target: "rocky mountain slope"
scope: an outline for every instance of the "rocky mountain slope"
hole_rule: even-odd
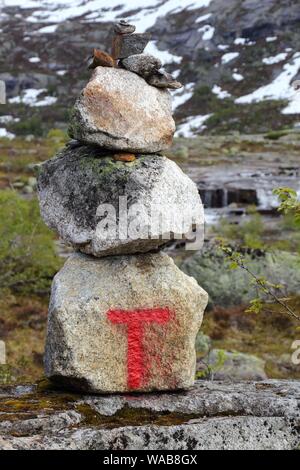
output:
[[[300,77],[300,5],[298,0],[113,0],[107,3],[103,0],[23,0],[1,0],[0,5],[0,80],[5,80],[7,89],[7,105],[0,105],[0,136],[27,134],[43,135],[51,127],[65,127],[70,108],[90,74],[85,64],[94,46],[110,52],[112,33],[112,22],[123,17],[137,25],[138,32],[150,31],[153,39],[145,50],[160,57],[165,64],[165,68],[186,85],[183,89],[173,92],[175,113],[178,126],[178,133],[187,137],[199,133],[224,133],[235,130],[246,133],[259,132],[286,127],[292,127],[300,121],[300,94],[295,92],[290,83]]]

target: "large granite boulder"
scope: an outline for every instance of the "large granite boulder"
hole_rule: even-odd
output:
[[[175,129],[175,124],[172,117],[171,98],[168,91],[158,89],[147,84],[145,80],[136,74],[120,68],[96,67],[91,79],[82,92],[75,105],[70,124],[69,130],[70,136],[86,143],[91,143],[109,149],[146,153],[155,153],[170,147]]]
[[[45,371],[47,376],[58,384],[79,390],[100,393],[138,391],[167,390],[188,389],[194,382],[196,361],[195,348],[195,339],[202,321],[203,312],[207,303],[207,294],[193,279],[179,270],[169,256],[163,253],[131,256],[120,256],[98,259],[77,253],[70,257],[63,268],[55,277],[52,289],[49,313],[45,358]]]
[[[85,253],[100,257],[109,255],[145,252],[159,248],[172,238],[177,239],[187,236],[191,239],[191,227],[197,225],[200,240],[201,233],[200,229],[204,220],[202,203],[196,185],[181,170],[176,164],[165,157],[154,155],[140,155],[132,162],[115,161],[112,155],[103,154],[99,148],[85,145],[74,148],[66,147],[57,157],[42,164],[39,169],[38,184],[38,191],[42,216],[49,227],[55,229],[63,240]]]

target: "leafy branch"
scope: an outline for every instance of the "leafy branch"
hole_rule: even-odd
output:
[[[222,251],[230,262],[230,269],[235,269],[240,268],[247,272],[252,279],[253,284],[257,287],[259,291],[273,300],[283,308],[289,315],[295,319],[300,322],[300,316],[295,313],[284,300],[278,296],[276,292],[281,290],[282,286],[269,282],[266,278],[257,276],[247,265],[244,258],[241,253],[236,252],[221,239],[219,239],[219,246]],[[250,307],[246,311],[249,313],[258,313],[262,310],[263,304],[262,300],[258,297],[250,302]]]
[[[300,201],[298,200],[298,196],[296,191],[290,188],[281,187],[274,190],[273,189],[273,193],[278,197],[280,201],[280,205],[278,209],[281,213],[288,214],[292,213],[294,216],[296,221],[300,223]]]

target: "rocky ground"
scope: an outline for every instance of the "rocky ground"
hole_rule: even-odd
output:
[[[189,391],[169,394],[94,396],[75,395],[52,390],[47,383],[0,388],[0,449],[5,450],[67,449],[78,450],[158,450],[170,449],[179,450],[221,450],[225,449],[246,450],[286,450],[299,449],[300,441],[300,417],[299,413],[300,397],[300,385],[298,381],[269,381],[244,383],[199,382]]]

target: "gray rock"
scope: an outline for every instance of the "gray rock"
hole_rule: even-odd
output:
[[[34,389],[24,396],[18,397],[13,388],[0,388],[0,413],[7,412],[7,404],[14,402],[17,412],[8,414],[6,421],[1,420],[0,435],[0,449],[24,449],[125,450],[198,450],[205,449],[276,450],[283,449],[290,450],[299,448],[300,442],[299,426],[300,422],[300,381],[269,380],[261,382],[226,383],[201,381],[196,383],[193,389],[185,392],[141,395],[81,396],[64,395],[53,391],[39,392]],[[28,409],[37,410],[28,414]]]
[[[128,151],[136,153],[155,153],[167,148],[171,145],[176,126],[172,117],[171,98],[167,90],[159,90],[150,86],[138,75],[120,68],[97,67],[94,72],[90,81],[82,92],[74,107],[69,130],[70,136],[82,142],[95,144],[108,149]]]
[[[109,257],[102,259],[98,259],[79,254],[75,254],[69,258],[61,271],[55,276],[51,295],[45,356],[45,375],[57,384],[77,390],[99,393],[185,389],[193,385],[194,381],[196,360],[195,351],[195,338],[201,324],[204,310],[207,303],[207,295],[194,279],[187,276],[176,267],[172,259],[164,253],[143,255]]]
[[[264,380],[268,378],[265,371],[265,361],[253,355],[236,352],[221,351],[225,361],[218,366],[218,357],[220,350],[214,349],[208,354],[207,363],[212,367],[214,379],[219,380],[232,380],[236,381],[247,380]],[[215,366],[217,370],[213,370]],[[198,370],[202,369],[200,366]]]
[[[162,66],[162,62],[157,58],[151,55],[147,54],[139,54],[137,55],[133,55],[121,61],[122,65],[124,68],[141,76],[144,78],[148,78],[152,74],[159,70]]]
[[[64,241],[85,253],[100,257],[109,255],[145,252],[158,248],[168,242],[170,238],[181,239],[182,235],[188,238],[192,225],[202,228],[204,219],[202,203],[195,184],[187,177],[175,163],[165,157],[154,155],[137,156],[136,161],[129,163],[115,161],[112,156],[104,155],[98,147],[84,146],[73,148],[66,147],[56,157],[38,166],[38,193],[42,217],[48,226],[56,230]],[[107,203],[110,210],[109,214],[105,212],[108,208]],[[159,214],[161,219],[159,224]]]
[[[118,34],[133,34],[136,29],[136,27],[125,20],[120,20],[120,22],[115,24],[114,27],[114,31]]]
[[[172,75],[166,72],[162,72],[158,71],[153,74],[147,78],[147,81],[151,86],[159,88],[163,88],[177,89],[182,88],[182,84],[172,77]]]
[[[113,55],[115,59],[123,59],[136,54],[141,54],[144,50],[146,46],[151,38],[151,33],[137,33],[135,34],[119,34],[114,38],[114,42]]]

